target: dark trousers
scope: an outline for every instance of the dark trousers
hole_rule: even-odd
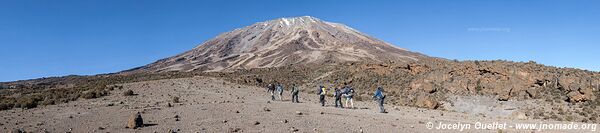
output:
[[[320,99],[319,97],[321,105],[324,106],[325,106],[325,95],[320,95]]]
[[[292,93],[292,102],[295,103],[299,103],[298,97],[298,93]]]
[[[384,105],[384,98],[380,98],[379,100],[378,98],[378,103],[380,108],[380,112],[383,113],[385,112]]]
[[[338,107],[343,108],[342,102],[341,101],[341,97],[336,97],[335,100],[335,107]]]

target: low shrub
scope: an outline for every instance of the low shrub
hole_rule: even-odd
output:
[[[128,90],[124,92],[123,95],[126,96],[131,96],[135,95],[133,91],[132,90]]]
[[[84,93],[81,97],[85,99],[90,99],[97,98],[98,97],[95,91],[92,91]]]
[[[173,103],[180,103],[180,98],[178,97],[173,97],[172,100]]]
[[[15,105],[12,103],[0,103],[0,110],[6,110],[11,108]]]
[[[19,99],[16,102],[15,107],[23,108],[26,109],[33,108],[37,107],[38,103],[37,104],[38,100],[30,97],[23,97]]]

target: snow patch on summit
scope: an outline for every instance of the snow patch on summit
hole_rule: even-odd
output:
[[[290,25],[289,21],[285,18],[282,18],[282,19],[286,26],[289,26]]]

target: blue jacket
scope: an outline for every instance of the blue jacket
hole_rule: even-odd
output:
[[[385,97],[382,91],[380,90],[382,89],[377,89],[374,94],[374,98],[376,98],[381,99]]]

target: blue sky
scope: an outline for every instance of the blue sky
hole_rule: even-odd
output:
[[[267,1],[257,0],[241,0],[237,1],[211,0],[196,1],[188,0],[52,0],[0,0],[0,81],[9,81],[53,76],[74,75],[88,75],[115,72],[147,64],[185,51],[221,33],[262,21],[279,18],[309,15],[326,21],[342,23],[375,37],[407,49],[432,56],[463,60],[482,60],[501,59],[517,61],[526,61],[533,60],[546,65],[577,68],[600,71],[600,1],[592,0],[472,0],[468,1],[430,0],[398,1],[382,1],[278,0]]]

